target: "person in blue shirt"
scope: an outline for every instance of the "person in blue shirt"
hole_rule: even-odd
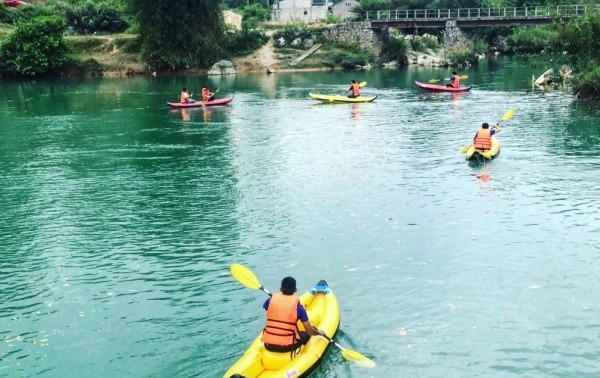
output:
[[[324,331],[315,327],[310,323],[306,309],[300,303],[299,297],[294,295],[297,290],[295,278],[290,277],[285,277],[282,281],[280,289],[281,293],[276,293],[265,301],[263,307],[267,312],[267,321],[263,333],[262,339],[266,349],[275,352],[287,352],[296,350],[299,347],[307,343],[311,336],[325,335]],[[301,321],[306,331],[299,331],[297,324],[298,319]]]

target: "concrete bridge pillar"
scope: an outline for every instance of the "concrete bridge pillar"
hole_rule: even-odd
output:
[[[463,38],[462,32],[457,26],[457,20],[450,20],[446,22],[445,29],[443,32],[443,39],[445,45],[449,45],[456,44],[459,40]]]

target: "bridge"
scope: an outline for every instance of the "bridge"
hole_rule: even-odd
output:
[[[567,18],[582,17],[590,13],[600,13],[600,4],[584,5],[539,6],[523,7],[483,8],[448,9],[428,9],[368,11],[366,15],[366,21],[370,23],[372,29],[386,29],[391,27],[404,29],[423,28],[445,28],[449,27],[460,28],[467,28],[489,26],[516,26],[550,24],[555,17]]]

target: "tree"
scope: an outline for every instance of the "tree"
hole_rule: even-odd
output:
[[[142,59],[154,68],[166,68],[175,69],[185,67],[205,67],[219,59],[222,54],[222,43],[224,36],[224,25],[219,0],[131,0],[133,8],[136,12],[139,23],[140,38],[142,43]]]
[[[3,54],[8,69],[24,75],[33,75],[46,73],[50,70],[58,68],[66,61],[66,55],[69,49],[67,44],[63,38],[63,34],[65,30],[65,24],[63,20],[59,18],[42,16],[21,24],[14,31],[3,46]]]

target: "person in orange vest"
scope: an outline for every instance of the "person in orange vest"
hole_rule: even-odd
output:
[[[315,327],[310,323],[306,309],[300,303],[299,297],[295,295],[296,290],[296,282],[294,278],[290,277],[284,277],[281,283],[280,293],[273,294],[273,296],[266,300],[263,307],[266,311],[266,325],[263,331],[262,340],[267,350],[275,352],[292,352],[301,346],[306,344],[311,336],[325,335],[324,331]],[[299,319],[304,326],[306,332],[299,331],[297,324]]]
[[[353,92],[351,94],[346,97],[351,98],[355,98],[360,96],[360,88],[359,84],[357,84],[355,80],[351,80],[351,85],[349,89],[345,92],[343,93],[345,94],[349,92]]]
[[[182,104],[189,103],[193,103],[196,101],[191,98],[192,96],[192,95],[188,93],[188,89],[185,87],[184,87],[180,96],[180,101]]]
[[[476,133],[474,138],[473,143],[476,149],[481,150],[487,150],[491,149],[491,137],[497,133],[500,132],[500,128],[496,125],[494,125],[491,130],[488,123],[483,123],[481,129]]]
[[[452,75],[449,80],[450,80],[450,84],[446,84],[446,87],[458,88],[459,86],[460,81],[460,77],[458,76],[456,71],[454,71],[453,70]]]
[[[215,97],[214,93],[210,93],[210,92],[207,86],[203,86],[202,89],[202,100],[203,102],[212,101],[216,98]]]

